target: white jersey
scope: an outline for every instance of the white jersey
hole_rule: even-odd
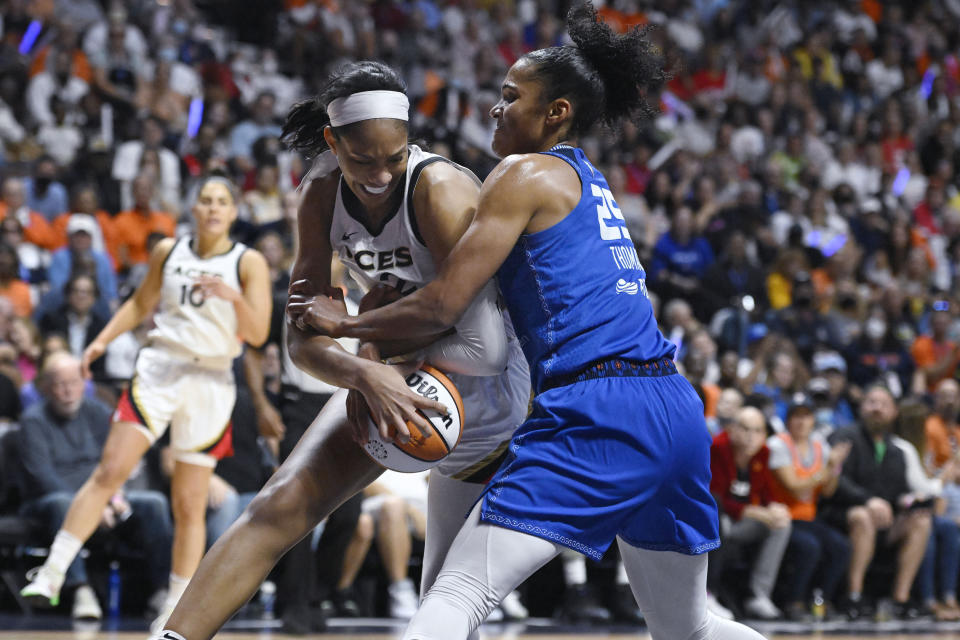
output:
[[[418,230],[413,209],[413,193],[423,168],[436,161],[451,162],[444,157],[426,152],[410,144],[403,200],[395,211],[389,214],[377,228],[368,227],[360,204],[341,178],[337,192],[330,232],[331,247],[365,291],[380,283],[394,287],[404,296],[432,281],[437,275],[436,265]],[[463,397],[466,422],[460,444],[437,469],[445,475],[468,478],[482,471],[484,463],[491,463],[505,448],[506,442],[526,415],[529,390],[528,368],[509,319],[504,313],[504,328],[509,344],[508,366],[502,374],[484,377],[449,374]],[[480,182],[469,170],[455,165],[474,179],[479,186]]]
[[[219,297],[203,297],[195,282],[197,276],[210,275],[220,278],[231,288],[242,292],[239,274],[239,261],[247,246],[236,242],[227,252],[204,259],[196,255],[192,248],[193,235],[187,235],[178,239],[163,264],[160,302],[154,318],[156,326],[148,335],[150,344],[209,368],[229,369],[232,361],[241,353],[241,342],[238,336],[237,317],[232,303]]]

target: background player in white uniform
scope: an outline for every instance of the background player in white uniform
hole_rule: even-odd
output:
[[[332,341],[288,324],[291,357],[300,368],[343,389],[329,401],[288,459],[240,519],[209,551],[167,625],[167,638],[208,639],[247,600],[283,553],[337,505],[370,483],[384,471],[356,443],[366,437],[367,411],[388,437],[388,425],[409,420],[427,427],[415,409],[439,407],[409,391],[398,368],[381,363],[379,358],[412,352],[454,375],[464,399],[467,423],[460,446],[430,476],[425,560],[421,589],[430,585],[455,534],[490,473],[497,468],[502,445],[525,415],[529,396],[529,378],[521,350],[497,304],[496,289],[492,284],[456,325],[456,332],[414,343],[361,344],[360,351],[368,360],[349,354]],[[334,154],[320,159],[306,188],[299,216],[299,251],[293,271],[290,301],[295,304],[306,292],[339,295],[330,285],[330,261],[334,250],[364,285],[384,284],[403,295],[427,283],[469,223],[478,201],[476,178],[449,162],[407,144],[408,104],[401,79],[391,69],[379,63],[365,62],[346,66],[318,98],[296,106],[288,118],[286,129],[295,146],[316,151],[329,146]],[[361,310],[392,298],[379,286],[362,301]]]
[[[113,424],[98,467],[77,494],[51,548],[49,557],[22,594],[38,604],[56,605],[65,570],[97,526],[108,500],[121,487],[140,458],[169,426],[176,463],[171,488],[175,526],[169,595],[155,626],[160,628],[201,560],[205,544],[205,518],[208,484],[217,459],[231,454],[229,423],[236,393],[230,363],[241,352],[241,339],[257,346],[267,337],[271,304],[267,263],[261,254],[231,241],[228,233],[237,213],[235,194],[229,181],[214,177],[203,184],[194,207],[195,233],[184,238],[162,240],[152,252],[146,277],[137,290],[84,352],[83,365],[88,376],[90,363],[100,357],[115,337],[138,326],[155,309],[156,329],[150,332],[148,345],[139,353],[135,373],[113,416]]]

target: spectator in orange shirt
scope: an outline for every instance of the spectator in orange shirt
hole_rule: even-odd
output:
[[[135,178],[132,187],[134,202],[133,209],[121,212],[114,219],[114,231],[116,239],[119,262],[119,270],[126,271],[133,265],[146,263],[148,259],[147,240],[151,233],[158,232],[172,238],[175,232],[175,219],[169,213],[151,210],[150,203],[153,197],[154,187],[152,179],[144,173]]]
[[[19,317],[29,317],[33,307],[29,285],[19,277],[19,260],[16,250],[6,243],[0,243],[0,297],[6,298],[12,303],[15,314]]]
[[[52,250],[57,248],[57,239],[50,225],[41,213],[30,210],[26,205],[26,190],[23,180],[19,178],[8,178],[3,182],[2,193],[3,201],[0,205],[0,219],[6,218],[8,214],[16,217],[20,223],[24,233],[24,240],[44,249]]]
[[[948,462],[955,458],[960,448],[960,425],[957,420],[960,413],[960,383],[953,379],[945,379],[940,382],[936,388],[933,411],[925,421],[926,448],[924,458],[925,465],[932,476],[941,476]]]
[[[956,343],[948,339],[947,334],[951,322],[950,303],[946,301],[936,301],[934,306],[930,321],[930,335],[922,335],[916,338],[911,348],[911,355],[918,369],[924,376],[928,391],[933,392],[941,381],[948,378],[953,378],[960,362],[960,349]]]

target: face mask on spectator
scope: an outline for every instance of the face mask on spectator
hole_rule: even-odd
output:
[[[878,318],[869,318],[865,325],[865,331],[867,336],[876,340],[883,338],[887,330],[886,322]]]

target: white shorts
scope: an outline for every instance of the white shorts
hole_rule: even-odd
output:
[[[170,426],[170,444],[176,460],[191,464],[214,467],[219,459],[232,455],[232,437],[230,421],[236,398],[236,389],[232,369],[220,370],[207,369],[155,347],[144,347],[138,354],[134,374],[128,389],[124,391],[112,418],[113,422],[126,422],[135,424],[153,445]]]
[[[518,426],[525,420],[529,410],[530,396],[529,370],[518,341],[513,337],[509,342],[509,351],[507,369],[499,375],[482,377],[448,374],[460,392],[464,403],[465,426],[459,445],[435,468],[439,473],[460,480],[485,483],[499,467],[506,453],[510,439]]]

